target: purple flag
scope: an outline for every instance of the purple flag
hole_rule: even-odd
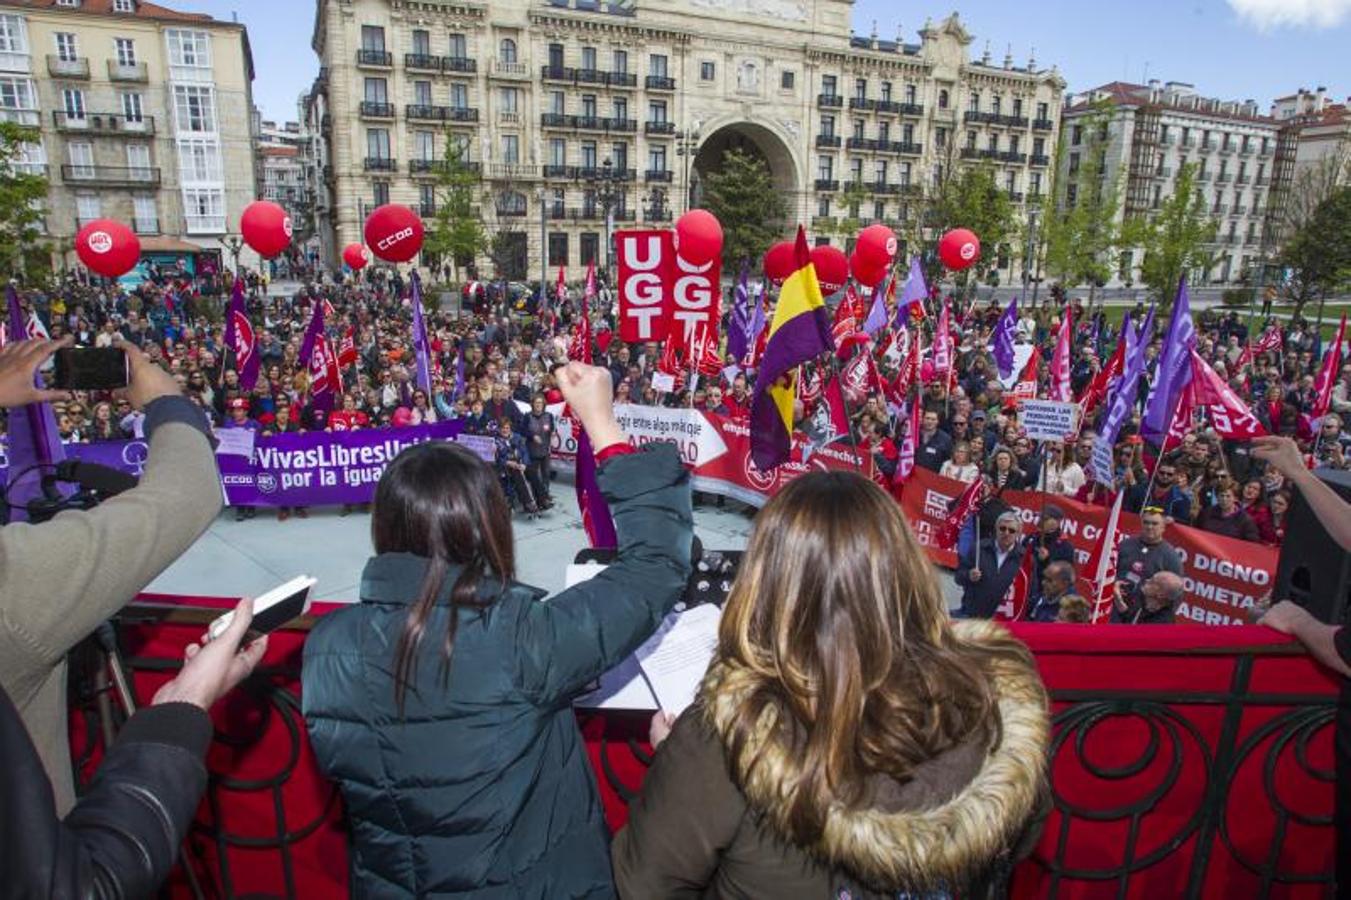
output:
[[[226,347],[235,353],[235,368],[239,375],[241,389],[251,392],[256,382],[260,366],[260,357],[257,350],[255,333],[245,305],[242,279],[236,277],[228,310],[224,338]]]
[[[324,332],[325,325],[323,303],[322,299],[316,298],[313,305],[312,315],[303,338],[299,353],[299,360],[309,371],[314,351],[319,338]]]
[[[1132,329],[1128,320],[1122,323],[1125,334],[1125,346],[1123,370],[1107,402],[1108,410],[1101,427],[1099,437],[1109,445],[1114,444],[1137,399],[1139,381],[1146,366],[1146,353],[1153,324],[1154,310],[1152,306],[1139,330]]]
[[[611,513],[597,483],[594,452],[586,432],[576,422],[577,446],[575,469],[575,487],[580,516],[591,546],[598,549],[618,549],[617,535]]]
[[[416,376],[417,385],[430,397],[431,387],[430,345],[422,309],[422,290],[419,272],[415,269],[411,274],[411,302],[413,310],[412,329],[417,371]]]
[[[457,350],[457,356],[455,370],[455,380],[453,392],[453,399],[457,399],[463,395],[466,386],[465,369],[465,352],[464,341],[462,340]]]
[[[748,279],[749,263],[743,261],[739,280],[735,288],[733,302],[727,335],[727,352],[739,361],[743,359],[747,351],[751,319]]]
[[[905,325],[908,319],[908,312],[910,307],[917,303],[922,306],[928,296],[928,289],[924,279],[919,257],[912,257],[910,271],[899,298],[895,315],[897,328]]]
[[[8,420],[8,470],[6,478],[6,499],[10,507],[11,521],[27,520],[26,506],[30,501],[43,495],[41,487],[42,476],[49,473],[52,466],[66,458],[51,404],[42,402],[11,409]],[[16,341],[25,340],[26,324],[15,287],[11,284],[6,287],[10,339]],[[41,375],[35,375],[35,385],[42,387]]]
[[[870,336],[874,336],[887,325],[887,314],[885,300],[885,293],[880,286],[874,290],[873,302],[861,329]]]
[[[1188,289],[1184,275],[1181,281],[1157,369],[1157,374],[1141,425],[1142,437],[1160,446],[1166,438],[1181,392],[1192,381],[1191,351],[1195,348],[1197,339],[1190,310]]]
[[[1015,359],[1014,342],[1018,316],[1016,296],[1014,297],[996,324],[993,339],[993,352],[1000,378],[1008,378],[1012,373]]]
[[[764,283],[760,283],[756,291],[752,304],[750,323],[747,342],[748,354],[752,352],[757,345],[759,337],[766,327],[765,293],[767,289]]]

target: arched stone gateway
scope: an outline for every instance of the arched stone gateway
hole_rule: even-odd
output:
[[[737,150],[759,157],[768,167],[775,187],[784,197],[790,209],[795,211],[802,186],[799,163],[792,146],[793,138],[775,126],[749,121],[733,121],[724,123],[713,122],[711,131],[706,130],[694,158],[693,198],[692,205],[700,205],[706,176],[720,168],[723,155],[730,150]]]

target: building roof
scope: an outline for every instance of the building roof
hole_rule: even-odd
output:
[[[0,0],[0,6],[15,7],[39,10],[51,9],[62,12],[102,14],[158,20],[226,24],[235,24],[216,20],[212,16],[203,13],[183,12],[142,0],[135,2],[133,12],[113,12],[113,0],[83,0],[78,7],[59,6],[56,0]]]
[[[1122,81],[1115,81],[1084,91],[1081,95],[1093,95],[1099,97],[1098,101],[1087,100],[1071,105],[1065,109],[1064,115],[1073,115],[1091,110],[1096,103],[1105,100],[1116,106],[1137,106],[1151,103],[1174,113],[1206,119],[1218,119],[1262,125],[1278,126],[1279,122],[1270,116],[1249,114],[1239,111],[1227,111],[1219,107],[1221,101],[1192,94],[1170,97],[1164,89]],[[1193,101],[1200,105],[1191,106]]]
[[[272,157],[294,157],[298,156],[298,148],[294,146],[280,145],[263,145],[258,148],[260,155]]]

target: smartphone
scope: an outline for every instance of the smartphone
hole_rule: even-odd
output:
[[[308,576],[299,576],[270,590],[254,599],[253,616],[248,633],[250,638],[261,636],[276,630],[308,611],[310,607],[310,592],[318,579]],[[219,637],[231,624],[234,614],[232,610],[213,620],[208,629],[209,638],[213,640]]]
[[[129,380],[129,364],[125,352],[118,348],[64,348],[56,352],[55,356],[53,389],[62,390],[109,390],[127,387]]]

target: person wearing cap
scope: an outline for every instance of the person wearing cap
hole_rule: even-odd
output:
[[[1028,589],[1028,618],[1035,621],[1055,621],[1059,594],[1053,596],[1054,602],[1047,602],[1044,586],[1051,569],[1059,562],[1072,566],[1068,586],[1073,587],[1072,564],[1074,560],[1074,549],[1070,542],[1061,535],[1061,526],[1066,515],[1058,505],[1048,503],[1043,507],[1036,533],[1024,537],[1025,550],[1032,554],[1034,568],[1033,577]]]

